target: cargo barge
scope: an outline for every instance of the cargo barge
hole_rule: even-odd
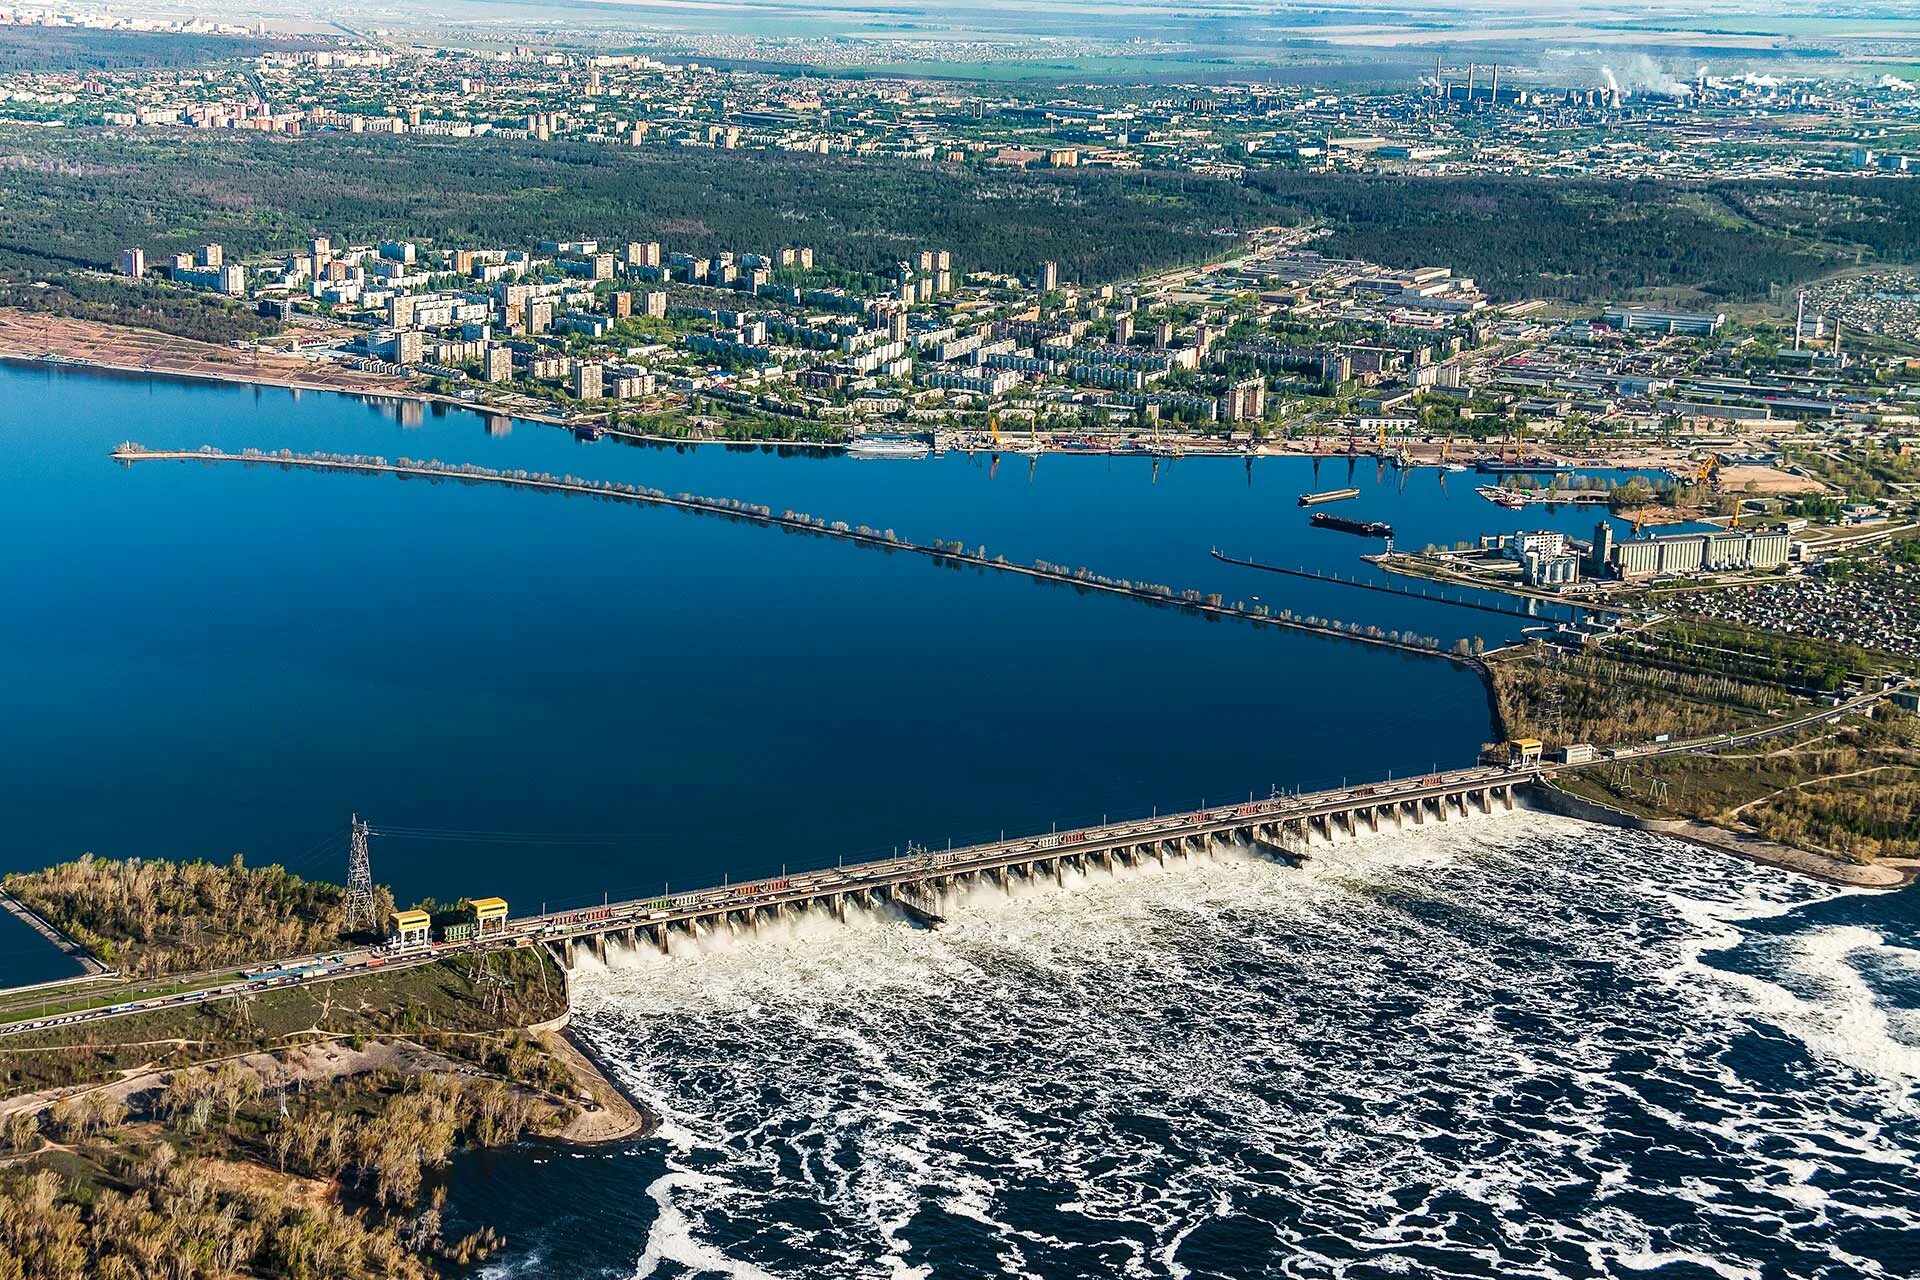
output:
[[[1392,526],[1386,522],[1357,520],[1318,511],[1311,516],[1310,523],[1315,526],[1368,537],[1391,538],[1393,533]]]
[[[1303,507],[1359,497],[1359,488],[1349,488],[1301,494],[1298,500],[1299,505]]]

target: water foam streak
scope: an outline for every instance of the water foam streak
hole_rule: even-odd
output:
[[[1920,1198],[1903,1176],[1920,1147],[1913,1040],[1855,964],[1909,965],[1915,954],[1869,929],[1781,927],[1835,892],[1671,841],[1522,813],[1325,845],[1299,870],[1231,848],[1147,874],[1092,872],[1080,884],[966,888],[945,895],[946,926],[929,932],[886,912],[794,916],[756,932],[675,942],[675,955],[620,953],[576,981],[576,1024],[665,1119],[669,1172],[649,1189],[660,1207],[636,1274],[1217,1277],[1278,1276],[1900,1275],[1904,1234],[1920,1229]]]

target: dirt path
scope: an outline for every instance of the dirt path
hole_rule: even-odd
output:
[[[1793,783],[1746,802],[1728,811],[1731,816],[1738,816],[1748,809],[1768,802],[1782,795],[1814,786],[1877,773],[1892,769],[1911,769],[1912,765],[1898,763],[1878,765],[1837,774],[1826,775]]]

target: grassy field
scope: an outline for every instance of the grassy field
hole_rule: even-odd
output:
[[[491,953],[482,958],[457,957],[422,966],[362,977],[269,990],[248,998],[179,1007],[0,1039],[0,1092],[10,1094],[104,1078],[113,1073],[143,1066],[173,1067],[245,1050],[268,1048],[316,1034],[355,1036],[494,1030],[547,1020],[565,1011],[565,976],[539,948]]]
[[[1646,818],[1689,817],[1731,829],[1747,828],[1781,844],[1860,862],[1920,854],[1920,720],[1884,708],[1879,715],[1813,727],[1793,736],[1714,754],[1632,760],[1592,768],[1559,780],[1563,789]]]

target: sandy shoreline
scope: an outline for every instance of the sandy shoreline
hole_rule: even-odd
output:
[[[592,1109],[583,1108],[575,1120],[554,1136],[557,1140],[578,1145],[602,1145],[650,1135],[658,1128],[659,1119],[617,1082],[617,1076],[584,1038],[571,1029],[571,1009],[548,1036],[542,1038],[569,1067],[594,1101]]]

